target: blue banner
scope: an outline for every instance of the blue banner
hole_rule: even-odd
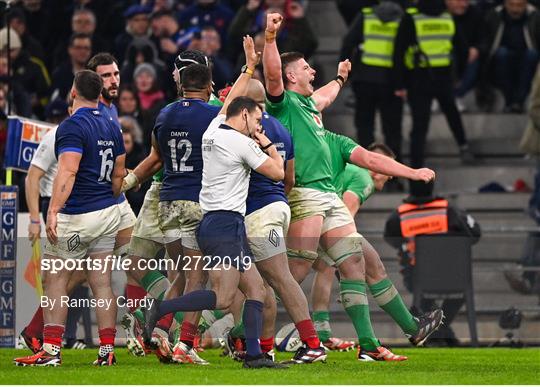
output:
[[[13,169],[25,172],[29,169],[32,158],[43,136],[50,130],[56,127],[56,125],[40,121],[28,119],[23,117],[13,116],[8,116],[7,140],[4,163],[4,167]]]
[[[0,186],[0,217],[1,221],[0,242],[0,347],[9,347],[13,348],[15,344],[15,307],[16,251],[18,195],[18,187],[14,186]]]

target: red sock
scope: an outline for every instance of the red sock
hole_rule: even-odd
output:
[[[265,353],[269,352],[273,349],[274,345],[274,337],[271,337],[267,338],[261,338],[260,340],[260,344],[262,352]]]
[[[132,312],[137,309],[137,305],[139,305],[139,303],[132,301],[140,300],[144,298],[146,296],[147,292],[142,287],[135,285],[127,284],[126,287],[126,296],[127,300],[131,300],[130,305],[132,305],[131,309],[130,307],[130,312]]]
[[[43,315],[43,311],[41,307],[38,307],[29,324],[25,327],[25,331],[29,336],[41,338],[43,335],[44,327],[43,329],[44,322]]]
[[[62,338],[64,333],[64,329],[65,329],[63,325],[50,324],[46,324],[43,328],[43,340],[44,344],[49,344],[60,348],[62,344]]]
[[[114,345],[115,337],[116,333],[116,329],[114,328],[103,328],[98,331],[100,342],[100,346],[109,345],[115,346]]]
[[[168,332],[172,324],[174,318],[174,314],[173,313],[169,313],[164,316],[157,322],[156,327]]]
[[[198,327],[195,325],[187,321],[183,321],[181,326],[181,330],[180,341],[181,341],[186,344],[191,348],[193,347],[194,341],[198,331]]]
[[[314,349],[320,347],[320,342],[312,320],[309,319],[298,322],[295,325],[298,330],[300,337],[301,341],[306,344],[310,348]]]

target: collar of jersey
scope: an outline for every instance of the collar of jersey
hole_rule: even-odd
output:
[[[220,124],[219,128],[221,129],[230,130],[235,130],[234,128],[224,123]]]
[[[95,111],[99,114],[101,114],[98,108],[88,107],[81,107],[77,109],[75,113],[76,114],[80,112],[82,113],[84,111]]]

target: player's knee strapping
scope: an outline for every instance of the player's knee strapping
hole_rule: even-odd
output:
[[[378,305],[382,307],[390,302],[398,295],[398,292],[390,280],[387,281],[380,281],[379,286],[369,286],[370,291],[374,299]]]
[[[293,249],[287,248],[288,259],[289,258],[297,258],[306,260],[312,262],[316,260],[318,256],[317,252],[307,250],[303,250]]]
[[[362,244],[363,238],[359,233],[355,232],[340,239],[332,246],[326,250],[327,255],[331,258],[335,266],[339,266],[343,262],[350,257],[356,255],[363,256]]]

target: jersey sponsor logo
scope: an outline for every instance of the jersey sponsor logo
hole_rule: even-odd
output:
[[[280,244],[280,240],[279,235],[275,229],[272,229],[269,234],[268,239],[271,244],[276,247],[278,247]]]
[[[74,235],[68,239],[67,243],[68,251],[73,252],[71,251],[75,251],[80,245],[80,238],[78,234],[76,234]]]

